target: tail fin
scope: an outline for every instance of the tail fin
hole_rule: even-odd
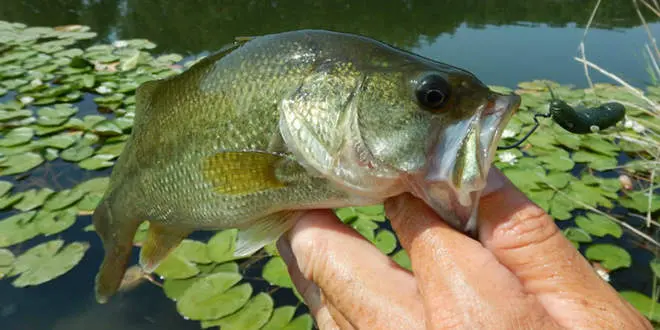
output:
[[[133,239],[139,224],[139,220],[116,217],[108,206],[107,200],[103,200],[95,210],[93,216],[93,223],[96,231],[101,239],[105,251],[105,255],[96,278],[95,288],[96,300],[100,303],[105,303],[118,289],[124,276],[133,246]]]

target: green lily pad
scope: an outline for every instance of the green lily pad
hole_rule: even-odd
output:
[[[78,132],[72,133],[64,132],[44,138],[38,140],[38,144],[47,147],[52,147],[58,149],[65,149],[69,147],[74,144],[78,140],[79,140],[83,133]]]
[[[14,255],[10,250],[6,249],[0,249],[0,279],[4,278],[6,274],[7,274],[12,270],[15,259]]]
[[[194,263],[207,264],[212,262],[208,255],[207,246],[205,243],[193,240],[188,239],[184,239],[181,244],[172,252],[178,254],[183,258]]]
[[[78,166],[84,169],[89,170],[97,170],[113,166],[115,164],[111,160],[116,157],[110,155],[95,155],[92,157],[86,158],[78,163]]]
[[[648,190],[642,190],[640,191],[635,191],[628,194],[625,198],[620,198],[619,203],[624,207],[635,210],[645,213],[650,209],[651,213],[660,210],[660,195],[656,194],[652,194],[649,204]]]
[[[241,280],[242,276],[237,273],[220,272],[199,279],[186,290],[177,302],[177,309],[181,315],[193,320],[210,320],[217,319],[232,313],[242,306],[244,303],[237,306],[227,306],[230,298],[227,294],[229,289]]]
[[[376,234],[375,238],[374,243],[383,253],[387,254],[392,253],[396,249],[397,245],[397,240],[395,235],[391,231],[383,229]]]
[[[366,206],[360,207],[356,207],[355,210],[358,214],[369,216],[369,219],[373,221],[379,221],[381,222],[385,220],[385,212],[383,204],[380,204],[376,205]]]
[[[78,109],[70,104],[57,104],[52,107],[45,107],[38,110],[37,113],[39,116],[46,117],[69,117],[77,113]]]
[[[10,192],[13,186],[13,184],[12,183],[8,181],[0,180],[0,196],[3,196]]]
[[[282,328],[282,330],[309,330],[313,329],[314,321],[310,314],[303,314],[293,319],[289,324]]]
[[[0,146],[5,147],[11,147],[27,143],[33,138],[34,134],[34,130],[28,127],[19,127],[13,129],[6,134],[0,141]]]
[[[545,190],[535,190],[527,192],[528,197],[540,207],[548,212],[550,209],[550,202],[556,191],[549,189]]]
[[[0,163],[0,167],[4,167],[0,173],[2,175],[12,175],[26,172],[31,170],[42,164],[44,162],[44,158],[40,155],[36,153],[32,152],[27,152],[25,153],[8,156],[4,162]]]
[[[642,314],[649,319],[655,322],[660,322],[660,304],[651,298],[644,294],[638,292],[632,291],[622,291],[618,293],[632,305]]]
[[[30,189],[20,193],[23,196],[20,202],[14,205],[14,208],[24,212],[32,210],[43,205],[46,199],[52,195],[55,191],[49,188],[44,188],[40,189]]]
[[[105,155],[114,156],[114,158],[118,157],[121,153],[122,152],[124,147],[125,147],[125,142],[119,142],[121,143],[104,144],[100,149],[95,152],[100,155]]]
[[[89,247],[88,243],[74,242],[60,249],[56,249],[54,254],[52,250],[42,255],[34,254],[30,254],[30,261],[27,265],[28,269],[20,273],[19,277],[12,282],[12,285],[19,288],[38,285],[52,280],[63,275],[75,267],[81,261]],[[24,256],[22,255],[17,259],[16,264]],[[27,251],[26,254],[33,250],[34,248]]]
[[[63,124],[68,121],[68,117],[38,117],[36,123],[41,126],[49,126],[47,127],[55,126],[59,126]]]
[[[402,249],[392,255],[392,260],[394,261],[400,266],[410,271],[412,270],[411,262],[409,257],[406,251]]]
[[[43,258],[48,258],[54,256],[57,252],[64,245],[64,241],[60,239],[56,239],[42,243],[33,247],[26,251],[15,260],[14,264],[14,268],[10,276],[14,276],[30,270],[32,265],[36,264]]]
[[[218,326],[223,329],[258,330],[267,323],[270,318],[273,311],[274,303],[273,299],[267,293],[261,292],[250,299],[243,307],[233,314],[227,316],[217,320],[206,321],[202,321],[202,328],[206,328],[214,326]]]
[[[292,288],[293,284],[287,269],[287,266],[281,257],[272,257],[264,266],[262,272],[262,277],[272,285],[280,286],[281,287]]]
[[[77,202],[84,197],[86,193],[82,191],[73,189],[67,189],[58,192],[50,197],[44,204],[43,207],[44,210],[53,211],[59,210],[67,207]]]
[[[112,120],[104,120],[94,125],[92,129],[93,132],[101,136],[110,136],[121,135],[123,131],[123,130],[116,125]]]
[[[559,193],[557,193],[550,202],[550,213],[554,219],[559,220],[567,220],[572,218],[572,213],[570,213],[578,207],[574,202],[574,201]]]
[[[76,222],[77,212],[73,209],[67,209],[57,212],[41,211],[35,216],[34,221],[40,233],[46,236],[57,234],[69,228]]]
[[[81,161],[90,157],[94,154],[95,150],[91,147],[84,144],[78,143],[73,146],[66,149],[59,155],[64,160],[72,162],[77,162]]]
[[[0,210],[6,209],[7,208],[17,203],[23,198],[22,194],[18,193],[18,194],[9,195],[5,195],[1,197],[0,198]]]
[[[587,163],[589,167],[593,169],[598,171],[602,171],[613,168],[617,166],[617,160],[615,156],[608,156],[596,153],[587,152],[582,150],[574,152],[573,157],[574,161],[582,163]]]
[[[589,246],[585,252],[585,256],[590,260],[594,260],[601,261],[602,266],[611,271],[621,268],[627,268],[631,266],[632,262],[630,254],[624,249],[618,246],[611,244],[594,244]]]
[[[107,189],[109,185],[110,179],[109,177],[96,177],[80,183],[73,188],[78,191],[90,193],[99,193],[104,194]]]
[[[261,330],[279,330],[285,327],[290,322],[293,317],[295,313],[296,307],[292,306],[282,306],[273,310],[272,314],[270,318],[266,324],[264,324]]]
[[[564,188],[572,181],[577,179],[569,173],[563,172],[549,172],[545,178],[544,182],[551,185],[555,188],[560,189]]]
[[[564,236],[569,240],[573,242],[580,243],[587,243],[592,242],[592,239],[588,232],[580,228],[572,227],[570,227],[563,230],[563,232]]]
[[[344,208],[339,208],[334,211],[336,215],[342,222],[347,223],[354,221],[357,217],[357,214],[354,207],[346,207]]]
[[[610,156],[615,156],[620,149],[620,147],[606,140],[600,135],[583,135],[581,146],[599,153]]]
[[[576,218],[576,224],[590,234],[595,236],[602,237],[609,234],[619,239],[623,233],[621,226],[615,222],[610,219],[606,217],[595,213],[589,212],[586,217],[582,216]]]
[[[554,153],[549,155],[545,155],[537,157],[537,159],[544,163],[549,170],[558,171],[568,171],[572,169],[575,165],[574,161],[570,157],[567,153],[562,152],[560,153]],[[556,150],[561,150],[560,148]]]
[[[192,262],[182,257],[180,254],[170,253],[160,264],[154,271],[154,272],[164,278],[179,279],[184,279],[189,278],[198,274],[199,270]]]
[[[604,207],[609,208],[613,206],[611,201],[606,197],[607,192],[599,188],[586,185],[584,183],[577,181],[579,182],[574,182],[570,185],[569,185],[567,193],[569,198],[576,200],[593,207],[603,206]]]
[[[229,230],[224,230],[217,233],[208,241],[208,255],[212,261],[219,263],[227,261],[235,260],[236,258],[234,255],[237,233],[239,232],[235,229],[227,229]]]
[[[45,148],[42,153],[46,161],[53,161],[58,158],[59,154],[59,152],[57,149],[51,148]]]
[[[76,204],[76,208],[80,211],[86,211],[90,212],[95,210],[102,200],[103,198],[103,194],[95,193],[88,193]]]
[[[375,231],[378,227],[378,224],[373,221],[365,219],[364,217],[359,217],[354,221],[349,224],[358,232],[366,238],[371,241],[375,241]]]

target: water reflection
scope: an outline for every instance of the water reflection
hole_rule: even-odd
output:
[[[77,23],[88,25],[105,39],[143,37],[156,42],[160,51],[192,54],[213,49],[239,35],[256,35],[303,28],[321,28],[363,34],[406,48],[414,48],[421,41],[434,39],[443,34],[453,34],[462,23],[472,28],[481,28],[487,25],[513,25],[519,22],[541,23],[556,27],[574,23],[582,27],[591,13],[593,1],[519,0],[494,0],[490,1],[472,0],[417,1],[413,0],[383,1],[368,0],[359,2],[344,0],[288,1],[200,0],[180,1],[134,0],[4,0],[0,10],[0,19],[47,26]],[[603,28],[625,28],[639,25],[639,20],[631,4],[627,2],[605,1],[601,6],[595,20],[596,26]]]

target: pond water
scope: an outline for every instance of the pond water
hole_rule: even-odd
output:
[[[193,56],[213,51],[237,36],[257,35],[304,28],[318,28],[363,34],[441,61],[464,68],[474,73],[486,83],[514,87],[518,82],[536,79],[548,79],[581,87],[586,86],[582,65],[574,60],[585,24],[596,1],[512,0],[478,1],[474,0],[398,1],[363,1],[358,4],[348,1],[247,1],[63,0],[4,0],[0,9],[0,20],[25,23],[30,26],[52,26],[70,24],[89,25],[103,41],[133,38],[147,38],[157,44],[156,53],[179,53],[185,56]],[[182,319],[169,299],[164,297],[162,290],[152,285],[144,285],[103,305],[96,304],[92,293],[93,279],[101,260],[102,251],[95,233],[75,230],[74,238],[64,235],[64,239],[85,239],[93,243],[83,262],[71,272],[52,282],[34,288],[14,289],[8,281],[0,281],[0,328],[6,329],[199,329],[198,323]],[[651,83],[643,53],[647,36],[629,2],[604,1],[586,41],[587,56],[590,60],[637,86],[645,86]],[[47,171],[39,172],[67,188],[73,176],[78,183],[81,174],[72,172],[64,165],[53,164]],[[604,76],[592,71],[593,82],[612,82]],[[649,27],[654,34],[660,33],[660,24],[652,21]]]

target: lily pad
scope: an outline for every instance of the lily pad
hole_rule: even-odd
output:
[[[193,240],[188,239],[184,239],[181,244],[172,252],[180,255],[181,257],[194,263],[207,264],[212,262],[208,255],[207,246],[205,243]]]
[[[383,253],[388,254],[392,252],[396,249],[397,245],[397,241],[396,237],[392,232],[388,230],[382,229],[376,234],[375,238],[374,243]]]
[[[598,171],[602,171],[616,167],[618,162],[615,156],[608,156],[596,153],[587,152],[582,150],[577,151],[573,154],[573,158],[576,162],[587,163],[589,167],[593,169]]]
[[[88,193],[76,204],[76,208],[80,211],[84,211],[91,212],[95,210],[100,203],[103,197],[103,194],[95,193]]]
[[[198,277],[191,277],[186,279],[176,279],[166,278],[163,283],[163,290],[167,297],[172,300],[176,301],[183,295],[185,291],[193,285],[198,279]]]
[[[244,303],[237,306],[233,305],[229,307],[228,303],[231,297],[227,294],[229,289],[241,280],[242,276],[237,273],[231,273],[221,272],[204,277],[199,279],[187,289],[177,302],[177,309],[181,315],[193,320],[210,320],[217,319],[230,314],[242,307]]]
[[[75,190],[83,192],[92,193],[105,193],[109,185],[110,179],[109,177],[96,177],[80,183],[74,187]]]
[[[95,155],[92,157],[86,158],[78,163],[78,166],[84,169],[89,170],[98,170],[109,167],[113,166],[115,164],[110,160],[116,157],[109,155]]]
[[[52,253],[52,250],[42,255],[36,254],[30,255],[30,261],[28,265],[28,269],[20,273],[20,276],[12,282],[12,285],[19,288],[38,285],[52,280],[63,275],[72,269],[81,261],[89,247],[88,243],[74,242],[60,249],[55,250],[56,253]],[[24,256],[20,256],[17,260],[17,262]],[[26,254],[33,250],[26,251]]]
[[[267,293],[261,292],[250,299],[243,307],[233,314],[229,315],[218,320],[206,321],[202,321],[202,328],[206,328],[214,326],[219,326],[223,329],[259,330],[263,326],[265,325],[270,318],[273,311],[274,303],[273,299]]]
[[[198,274],[199,270],[195,265],[195,264],[184,258],[180,254],[170,253],[160,264],[154,271],[155,273],[159,274],[162,278],[180,279],[184,279],[189,278]]]
[[[0,173],[2,175],[12,175],[26,172],[31,170],[42,164],[44,162],[44,158],[40,155],[36,153],[32,152],[27,152],[25,153],[8,156],[4,162],[0,163],[0,167],[4,167]]]
[[[92,129],[93,132],[101,136],[110,136],[121,135],[123,131],[120,127],[111,120],[104,120],[94,125]]]
[[[40,211],[35,217],[34,221],[40,233],[46,236],[57,234],[69,228],[76,222],[77,212],[73,209],[67,209],[58,212]]]
[[[262,277],[272,285],[275,285],[281,287],[292,288],[293,286],[290,276],[287,270],[287,266],[281,257],[272,257],[264,266],[262,272]]]
[[[621,268],[627,268],[633,263],[630,254],[624,249],[618,246],[611,244],[594,244],[586,248],[585,255],[588,259],[601,261],[603,267],[611,271]]]
[[[52,195],[55,191],[49,188],[44,188],[40,189],[30,189],[20,193],[23,196],[20,202],[14,205],[14,208],[23,212],[32,210],[43,205],[46,199]]]
[[[44,204],[43,207],[44,210],[53,211],[59,210],[67,207],[77,202],[85,196],[85,192],[79,190],[71,189],[67,189],[58,192],[50,197]]]
[[[113,159],[114,158],[118,157],[121,153],[125,145],[125,142],[119,142],[121,143],[104,144],[98,151],[97,149],[97,154],[101,155],[106,155],[113,156]]]
[[[5,147],[11,147],[29,142],[33,138],[34,134],[34,130],[28,127],[19,127],[13,129],[6,134],[0,141],[0,146]]]
[[[285,327],[290,322],[293,317],[295,313],[296,308],[293,306],[282,306],[273,310],[272,314],[270,318],[266,324],[260,330],[279,330]]]
[[[7,194],[12,189],[13,185],[12,183],[8,181],[0,180],[0,196],[3,196]]]
[[[641,313],[646,317],[655,322],[660,322],[660,304],[655,301],[650,297],[644,294],[638,292],[632,291],[621,291],[620,295],[632,305]]]
[[[7,249],[0,249],[0,279],[2,279],[5,275],[9,273],[13,267],[14,261],[15,261],[15,257],[13,253],[9,250]]]
[[[635,191],[628,194],[625,198],[620,198],[619,203],[624,207],[635,210],[645,213],[650,209],[651,213],[660,210],[660,194],[652,194],[649,204],[648,190],[643,190],[641,191]]]
[[[94,154],[94,148],[87,145],[78,143],[78,144],[64,150],[59,156],[64,160],[72,162],[77,162],[81,161],[90,157]]]
[[[227,261],[235,260],[234,254],[236,242],[236,239],[238,231],[235,229],[227,229],[219,232],[212,237],[208,242],[208,254],[211,260],[215,262],[219,263]]]
[[[75,143],[79,139],[82,134],[80,132],[72,133],[65,132],[44,138],[38,140],[38,144],[47,147],[52,147],[58,149],[65,149],[69,147]]]
[[[576,224],[590,234],[595,236],[602,237],[609,234],[619,239],[623,233],[622,229],[619,224],[604,216],[589,212],[586,217],[582,216],[576,218]]]
[[[392,260],[394,261],[400,266],[410,271],[412,270],[411,262],[409,257],[406,251],[402,249],[392,255]]]
[[[580,243],[587,243],[592,242],[592,239],[588,232],[580,228],[573,227],[569,227],[564,230],[563,231],[564,236],[569,240],[573,242]]]
[[[281,329],[283,330],[311,330],[314,324],[314,321],[310,314],[304,314],[297,317],[287,325],[286,326]]]
[[[0,210],[6,209],[7,208],[17,203],[23,198],[22,194],[18,193],[18,194],[9,195],[5,195],[1,197],[0,198]]]

